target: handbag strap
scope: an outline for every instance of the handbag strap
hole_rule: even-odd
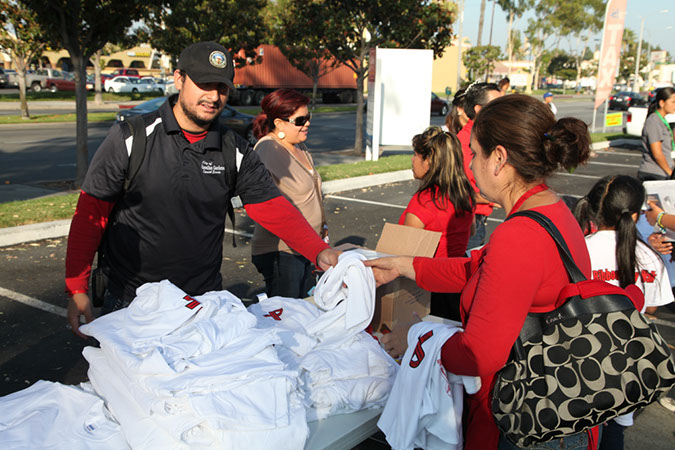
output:
[[[539,212],[531,210],[525,210],[511,214],[506,220],[521,216],[527,217],[541,225],[549,234],[553,239],[556,244],[564,266],[572,283],[576,283],[587,280],[587,279],[578,267],[574,260],[564,239],[560,232],[550,219],[543,214]]]

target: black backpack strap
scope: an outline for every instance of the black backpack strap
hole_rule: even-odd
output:
[[[122,194],[126,193],[131,183],[138,173],[143,162],[146,151],[146,145],[147,139],[145,125],[145,121],[142,115],[129,118],[125,121],[129,127],[132,137],[132,146],[125,180]]]
[[[505,220],[509,220],[515,217],[527,217],[541,225],[551,236],[555,242],[564,265],[572,283],[578,283],[587,279],[580,270],[572,257],[568,247],[561,233],[548,217],[536,211],[528,210],[524,210],[512,214]]]
[[[233,193],[236,186],[237,176],[239,168],[237,164],[237,153],[244,153],[240,151],[233,131],[232,131],[224,127],[220,130],[223,136],[222,140],[221,149],[224,160],[226,181],[229,188]],[[235,219],[234,208],[230,198],[226,212],[232,224],[233,233],[232,234],[232,246],[237,248],[234,231],[236,230],[235,225]]]

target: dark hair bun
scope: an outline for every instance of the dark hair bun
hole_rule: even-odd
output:
[[[559,166],[569,170],[575,168],[582,162],[587,160],[590,156],[591,151],[590,146],[591,142],[587,124],[582,121],[575,118],[560,118],[550,129],[545,135],[543,140],[544,152],[547,158]]]

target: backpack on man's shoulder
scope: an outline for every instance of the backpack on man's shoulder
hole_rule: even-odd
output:
[[[129,162],[121,195],[124,195],[137,175],[143,163],[145,157],[147,140],[145,115],[137,115],[129,118],[122,122],[128,126],[132,138],[131,151],[129,157]],[[225,173],[228,186],[234,188],[239,167],[236,160],[237,147],[234,132],[223,126],[221,130],[222,135],[221,148],[226,169]],[[234,208],[231,201],[228,205],[227,214],[232,223],[233,231],[235,228],[235,223]],[[233,233],[233,247],[236,247],[236,241]],[[227,145],[222,145],[227,141]]]

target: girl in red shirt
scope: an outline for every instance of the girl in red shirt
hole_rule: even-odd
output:
[[[412,169],[415,179],[420,180],[419,188],[400,217],[399,224],[443,233],[434,257],[439,258],[463,256],[474,224],[474,215],[475,193],[464,171],[461,145],[455,134],[443,131],[438,127],[429,127],[421,134],[416,135],[412,141],[413,148]],[[431,293],[431,314],[437,316],[459,321],[459,293]]]
[[[570,282],[553,240],[541,226],[526,217],[517,217],[498,225],[485,247],[472,251],[470,257],[431,258],[395,257],[372,260],[365,264],[373,267],[377,282],[383,285],[401,275],[415,280],[419,286],[432,291],[461,291],[461,312],[464,332],[454,334],[444,345],[441,354],[441,362],[447,371],[456,375],[481,376],[482,388],[478,393],[467,397],[464,421],[466,449],[512,449],[517,448],[500,433],[493,418],[490,406],[495,375],[504,365],[528,313],[551,311],[562,288]],[[590,155],[590,138],[586,124],[575,118],[556,119],[548,107],[529,96],[515,94],[496,99],[484,106],[477,115],[471,137],[472,169],[482,196],[503,207],[507,216],[519,210],[535,210],[547,216],[561,232],[577,265],[587,277],[591,276],[590,260],[581,229],[567,206],[545,183],[547,178],[560,168],[571,169],[586,161]],[[597,448],[597,430],[572,435],[552,443],[557,448]],[[409,324],[395,329],[381,340],[386,350],[395,356],[405,352]]]

